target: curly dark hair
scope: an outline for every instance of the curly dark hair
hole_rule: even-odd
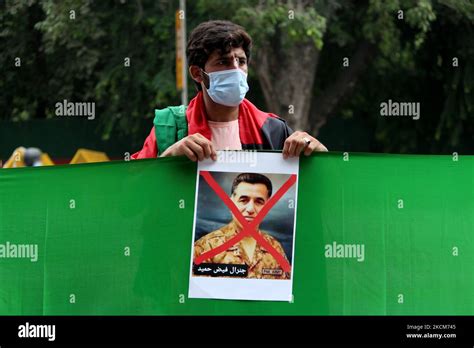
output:
[[[200,23],[191,33],[187,44],[186,53],[188,65],[196,65],[203,68],[209,57],[217,49],[221,55],[230,52],[231,48],[236,48],[241,47],[244,51],[249,62],[252,44],[252,40],[249,34],[245,31],[243,27],[232,22],[223,20],[214,20]],[[195,82],[197,88],[201,91],[201,85]]]

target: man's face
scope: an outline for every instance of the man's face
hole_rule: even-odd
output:
[[[225,70],[236,69],[240,69],[246,73],[248,73],[247,57],[244,50],[240,47],[236,48],[232,48],[228,53],[224,54],[220,54],[219,50],[215,50],[209,57],[205,65],[203,70],[208,73]],[[208,77],[204,74],[201,73],[201,69],[196,65],[192,65],[189,69],[192,77],[195,81],[204,83],[205,88],[209,88],[209,84]]]
[[[231,197],[232,201],[233,201],[244,218],[249,222],[253,221],[263,207],[267,202],[269,200],[267,187],[263,184],[252,184],[244,182],[241,182],[235,189]],[[240,228],[243,228],[239,221],[235,217],[233,213],[232,215],[233,219]]]

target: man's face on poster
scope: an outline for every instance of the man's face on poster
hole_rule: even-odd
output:
[[[249,183],[245,182],[241,182],[235,189],[231,197],[232,200],[235,204],[242,215],[249,223],[253,221],[263,207],[267,202],[269,198],[268,193],[269,193],[266,185],[260,183],[254,184]],[[243,227],[233,214],[232,215],[233,219],[237,225],[241,228]]]

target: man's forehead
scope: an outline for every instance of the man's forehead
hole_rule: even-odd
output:
[[[241,195],[247,195],[253,193],[259,193],[263,192],[268,193],[268,190],[266,186],[262,183],[258,183],[254,184],[245,182],[240,182],[237,186],[234,191],[236,194]]]
[[[241,48],[243,47],[239,47],[235,48],[231,48],[230,52],[224,53],[219,50],[216,50],[212,52],[212,53],[209,57],[209,59],[219,59],[224,58],[241,57],[246,58],[246,56],[245,51]]]

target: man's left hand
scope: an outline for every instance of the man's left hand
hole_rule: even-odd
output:
[[[315,138],[309,135],[308,133],[300,131],[294,131],[285,141],[283,149],[283,156],[285,159],[289,157],[297,157],[301,154],[302,150],[307,157],[313,152],[326,152],[329,150]]]

